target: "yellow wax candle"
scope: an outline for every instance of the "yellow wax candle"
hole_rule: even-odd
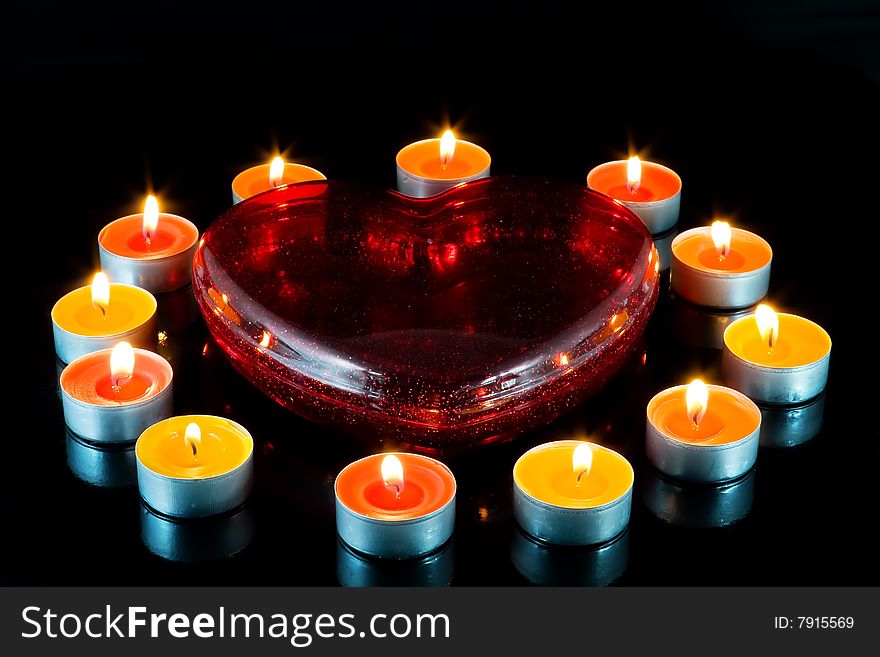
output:
[[[815,397],[823,391],[827,382],[832,339],[822,327],[804,318],[784,313],[777,313],[764,303],[756,308],[755,314],[738,319],[728,326],[723,335],[722,371],[727,382],[753,399],[772,404],[799,404]]]
[[[822,327],[807,319],[787,313],[776,313],[775,328],[772,316],[768,316],[763,327],[760,322],[765,316],[763,310],[755,314],[732,323],[724,333],[724,344],[737,356],[752,363],[779,368],[801,367],[819,361],[831,351],[831,338]]]
[[[583,509],[604,506],[618,499],[632,488],[634,477],[633,468],[627,460],[619,454],[602,446],[575,440],[562,440],[539,446],[525,453],[516,463],[513,474],[515,484],[532,498],[549,505],[573,509]],[[578,467],[575,461],[575,451],[581,445],[588,445],[591,452],[591,463],[586,468]]]
[[[184,479],[202,479],[226,474],[237,468],[251,456],[253,449],[253,441],[249,433],[236,423],[223,418],[205,415],[172,417],[155,424],[144,431],[137,442],[136,455],[141,464],[156,473],[168,477]]]
[[[51,312],[56,351],[61,361],[68,362],[88,353],[113,346],[124,339],[134,346],[148,349],[155,346],[156,334],[155,329],[156,299],[147,291],[131,285],[109,282],[104,274],[99,272],[90,285],[79,288],[63,296],[54,306]]]
[[[65,295],[56,303],[51,312],[52,321],[68,333],[85,336],[107,336],[121,334],[141,326],[153,316],[157,307],[156,300],[149,292],[131,285],[110,282],[107,289],[106,302],[103,298],[95,299],[93,285],[84,286]]]

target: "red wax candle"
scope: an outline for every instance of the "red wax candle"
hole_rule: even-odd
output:
[[[404,453],[371,455],[347,466],[338,476],[335,485],[338,532],[343,541],[357,550],[372,555],[391,558],[410,558],[435,550],[448,540],[453,530],[456,483],[451,471],[439,461],[420,455]]]
[[[438,461],[424,456],[406,453],[377,454],[352,463],[341,472],[336,483],[336,493],[340,502],[355,513],[375,519],[390,520],[407,520],[430,514],[440,509],[451,500],[455,492],[455,480],[448,468]],[[387,485],[382,475],[382,462],[389,456],[397,458],[402,466],[403,480],[400,485]]]
[[[653,162],[642,161],[635,157],[628,160],[615,161],[602,164],[591,170],[587,177],[587,184],[589,188],[614,198],[633,210],[643,221],[653,235],[659,235],[672,229],[678,220],[682,182],[679,176],[669,168]]]
[[[123,217],[112,222],[103,228],[98,239],[102,268],[114,282],[122,282],[138,286],[155,293],[170,291],[188,285],[191,281],[192,260],[199,234],[195,225],[183,217],[158,211],[158,205],[154,197],[150,196],[146,201],[144,212]]]
[[[92,352],[73,361],[63,370],[60,379],[65,420],[71,430],[85,439],[97,442],[134,442],[145,428],[171,414],[171,399],[172,367],[163,357],[149,351],[134,348],[122,341],[113,348]]]

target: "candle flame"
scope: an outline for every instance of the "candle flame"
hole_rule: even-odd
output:
[[[271,187],[277,187],[283,182],[283,178],[285,163],[283,159],[279,156],[276,156],[271,162],[269,172],[269,179]]]
[[[111,352],[110,361],[111,380],[114,388],[118,388],[133,375],[135,360],[135,353],[131,344],[127,342],[123,341],[114,346]]]
[[[592,447],[588,443],[582,442],[577,445],[573,452],[572,461],[573,471],[577,477],[577,482],[580,483],[582,477],[588,476],[592,467],[593,455]]]
[[[193,422],[186,426],[184,437],[184,443],[191,448],[193,456],[197,455],[198,448],[201,442],[201,431],[199,425]]]
[[[713,221],[710,231],[712,240],[719,258],[723,259],[729,255],[730,251],[732,235],[732,231],[728,222],[724,221]]]
[[[387,487],[394,489],[397,496],[402,492],[404,484],[404,476],[402,463],[398,457],[392,454],[384,456],[381,466],[381,472],[384,483]]]
[[[268,348],[271,343],[271,339],[272,335],[269,331],[264,329],[262,333],[262,336],[259,343],[261,347]]]
[[[106,317],[110,299],[110,287],[109,280],[104,272],[97,272],[94,277],[91,286],[91,290],[92,304],[101,311],[104,316]]]
[[[143,213],[142,228],[142,234],[148,245],[154,236],[159,220],[159,212],[158,203],[156,197],[152,195],[148,195],[145,201]]]
[[[629,158],[627,165],[627,187],[630,194],[634,194],[638,189],[640,187],[642,174],[642,167],[640,159],[638,156],[633,156]]]
[[[699,425],[707,411],[709,394],[708,388],[704,382],[699,379],[695,379],[688,385],[686,393],[686,399],[687,413],[695,428]]]
[[[443,134],[440,141],[440,157],[441,163],[445,166],[452,162],[456,145],[456,139],[452,130],[446,130]]]
[[[779,327],[779,320],[778,315],[769,305],[761,304],[756,307],[755,317],[759,332],[763,341],[767,344],[771,352],[778,341]]]

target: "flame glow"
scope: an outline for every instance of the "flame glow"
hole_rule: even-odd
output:
[[[728,256],[730,252],[732,233],[729,223],[725,221],[713,221],[710,231],[712,240],[719,258],[724,258]]]
[[[155,234],[158,225],[159,217],[158,201],[154,195],[148,195],[144,205],[142,225],[142,233],[145,240],[149,244]]]
[[[277,187],[283,182],[283,178],[285,163],[283,159],[279,156],[277,156],[271,162],[269,170],[269,182],[272,187]]]
[[[642,174],[642,167],[641,162],[638,156],[631,156],[627,163],[627,187],[630,194],[634,194],[638,189],[640,187]]]
[[[581,478],[589,475],[592,466],[593,458],[593,451],[591,446],[587,443],[582,442],[573,450],[572,463],[573,471],[577,477],[579,483]]]
[[[109,280],[104,272],[97,272],[94,277],[91,284],[91,292],[92,304],[102,312],[106,316],[110,298],[110,287]]]
[[[131,344],[127,342],[123,341],[114,346],[111,352],[110,361],[111,380],[114,387],[120,387],[121,384],[132,376],[134,370],[135,360],[135,353]]]
[[[381,466],[381,473],[384,483],[387,487],[394,488],[399,497],[404,485],[404,476],[402,463],[398,457],[392,454],[384,456]]]
[[[686,392],[686,399],[687,413],[694,426],[698,426],[702,420],[707,410],[709,394],[708,388],[704,382],[699,379],[695,379],[689,385]]]
[[[201,431],[199,425],[193,422],[186,426],[184,437],[184,441],[191,449],[194,456],[196,455],[201,442]]]
[[[262,333],[261,339],[259,343],[261,347],[267,348],[271,345],[271,337],[272,337],[270,332],[264,329]]]
[[[770,350],[774,348],[778,340],[779,330],[779,321],[778,314],[769,306],[765,304],[761,304],[756,307],[755,317],[759,332],[763,341],[767,344]]]
[[[456,139],[453,132],[450,130],[446,130],[443,134],[440,140],[440,158],[441,162],[444,166],[450,164],[453,160],[456,144]]]

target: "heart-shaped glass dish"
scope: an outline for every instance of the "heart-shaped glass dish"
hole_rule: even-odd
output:
[[[273,399],[301,415],[371,440],[431,449],[453,450],[504,438],[550,420],[599,389],[626,359],[643,331],[657,298],[658,259],[650,236],[638,216],[609,198],[572,183],[524,178],[493,177],[459,186],[432,198],[419,199],[339,181],[308,182],[279,188],[237,204],[216,220],[206,232],[194,260],[194,290],[209,329],[238,371]]]

